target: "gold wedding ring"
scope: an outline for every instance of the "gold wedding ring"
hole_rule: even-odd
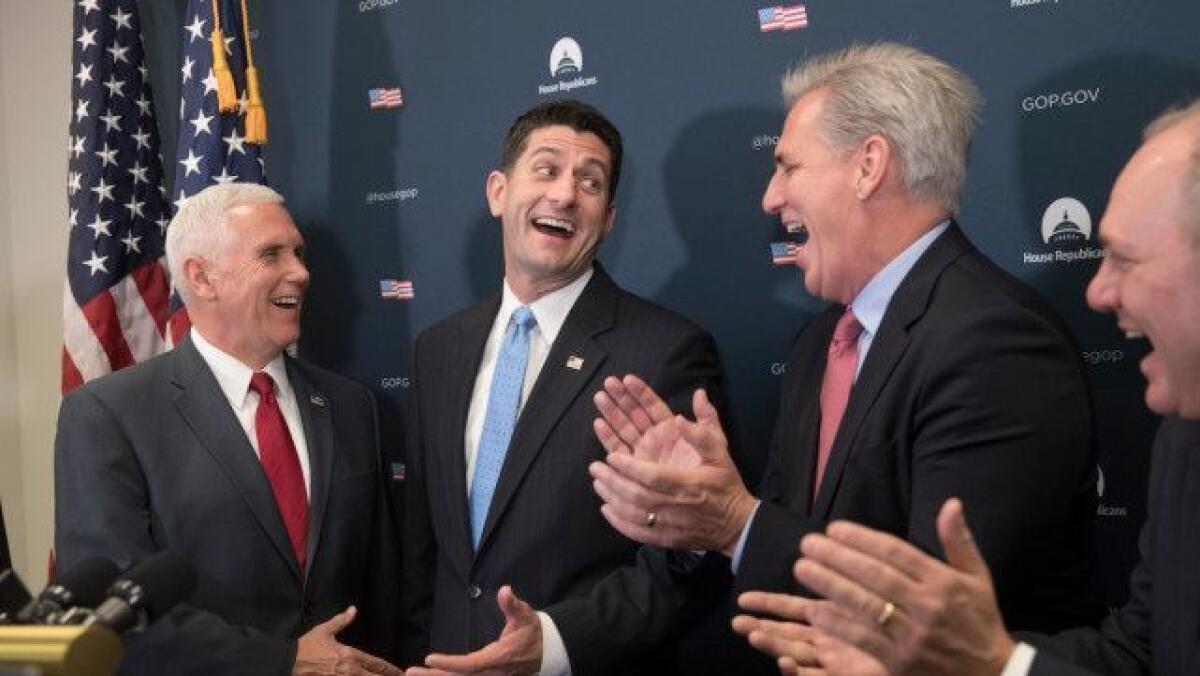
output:
[[[886,626],[895,613],[896,607],[894,603],[890,601],[887,601],[880,612],[876,619],[877,623],[881,628]]]

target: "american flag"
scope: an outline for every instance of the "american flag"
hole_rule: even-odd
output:
[[[225,52],[238,95],[237,111],[229,113],[218,112],[217,79],[214,74],[210,39],[214,24],[212,0],[189,0],[183,35],[178,161],[172,194],[176,207],[182,205],[188,197],[215,183],[243,182],[266,183],[260,146],[246,142],[244,121],[248,103],[245,74],[247,62],[242,34],[241,3],[219,0]]]
[[[135,0],[78,0],[75,4],[72,49],[72,115],[69,127],[69,156],[68,191],[70,228],[64,296],[64,337],[61,387],[64,395],[85,381],[149,358],[170,347],[169,281],[164,258],[164,236],[169,218],[154,110]]]
[[[373,88],[368,91],[368,95],[371,109],[392,108],[400,107],[403,103],[402,93],[400,87],[393,87],[389,88]]]
[[[403,482],[406,477],[406,467],[404,463],[400,462],[391,462],[391,480],[397,482]]]
[[[381,298],[387,299],[408,300],[415,298],[413,282],[407,280],[403,281],[386,279],[380,281],[380,290]]]
[[[802,4],[787,6],[777,6],[759,9],[758,16],[761,32],[777,30],[791,30],[805,27],[808,23],[806,7]]]
[[[791,242],[774,242],[770,244],[770,251],[772,263],[776,265],[784,265],[795,264],[797,260],[798,245]]]

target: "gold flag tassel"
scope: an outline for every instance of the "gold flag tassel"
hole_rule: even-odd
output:
[[[243,28],[243,37],[247,60],[246,79],[248,98],[248,104],[245,120],[246,142],[258,145],[267,145],[267,125],[265,109],[262,98],[258,72],[254,64],[250,36],[247,0],[241,0]]]
[[[212,0],[212,9],[214,24],[211,39],[213,70],[217,83],[218,109],[223,113],[234,112],[237,108],[238,98],[232,73],[225,54],[224,32],[221,27],[219,0]]]

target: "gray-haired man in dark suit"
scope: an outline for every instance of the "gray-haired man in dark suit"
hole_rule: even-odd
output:
[[[299,316],[310,277],[303,260],[303,240],[275,191],[251,183],[212,186],[189,199],[173,220],[167,235],[167,261],[192,318],[191,336],[169,353],[86,384],[63,399],[55,451],[56,549],[63,568],[96,555],[126,567],[156,552],[170,549],[190,561],[199,579],[193,595],[142,633],[128,636],[122,674],[235,674],[400,673],[395,667],[363,650],[391,657],[395,626],[397,544],[382,485],[374,403],[368,390],[340,376],[287,356],[284,349],[299,338]]]

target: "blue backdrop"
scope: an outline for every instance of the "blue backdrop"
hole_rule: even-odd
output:
[[[1088,311],[1082,293],[1099,260],[1095,229],[1117,172],[1139,141],[1141,127],[1162,107],[1200,93],[1200,4],[1187,0],[1148,3],[1129,0],[810,0],[806,27],[760,31],[761,0],[609,0],[602,2],[419,0],[251,0],[256,56],[262,70],[271,137],[265,159],[270,183],[284,193],[309,242],[313,280],[301,349],[307,357],[374,386],[385,405],[389,433],[399,429],[412,338],[427,325],[497,289],[501,275],[500,231],[485,209],[483,179],[497,161],[503,133],[516,114],[548,97],[571,96],[595,104],[624,132],[628,156],[617,202],[617,226],[599,254],[613,276],[627,287],[685,314],[712,330],[718,341],[730,384],[739,462],[751,482],[761,471],[787,344],[822,304],[806,295],[795,267],[771,265],[768,244],[782,238],[781,228],[759,206],[783,116],[777,81],[789,65],[856,40],[890,39],[911,43],[960,67],[976,81],[987,100],[974,146],[962,226],[984,253],[1047,295],[1076,330],[1097,399],[1103,481],[1097,522],[1109,601],[1122,602],[1143,510],[1147,453],[1156,422],[1143,406],[1137,364],[1146,347],[1124,340],[1110,319]],[[178,122],[166,114],[176,108],[184,2],[141,2],[166,158],[173,157]],[[381,298],[380,280],[412,281],[412,300]],[[403,105],[371,108],[370,89],[401,89]],[[552,49],[567,37],[574,70],[552,72]],[[1049,237],[1064,219],[1076,224],[1069,236]]]

